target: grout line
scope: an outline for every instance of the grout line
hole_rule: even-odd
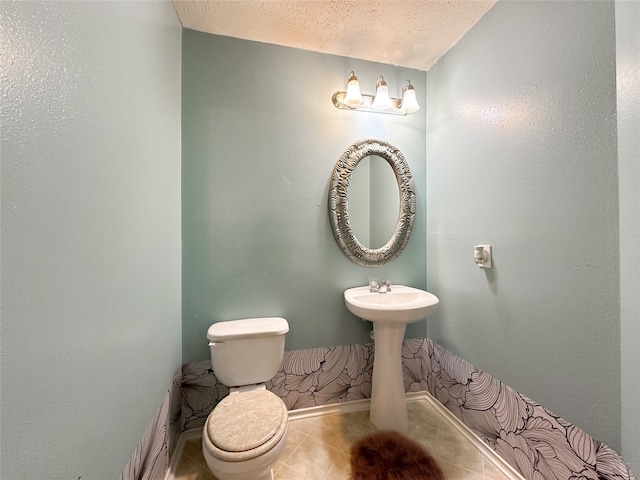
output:
[[[435,449],[436,457],[439,452],[440,439],[441,427],[441,420],[439,420],[438,423],[437,432],[435,442]]]
[[[327,479],[331,473],[333,468],[336,464],[338,462],[334,461],[323,478],[323,480],[327,480]]]
[[[483,480],[486,480],[486,475],[485,458],[483,454],[482,459],[482,472]]]
[[[296,431],[301,433],[304,435],[301,440],[300,440],[296,446],[286,458],[281,460],[283,464],[283,465],[287,465],[290,467],[286,462],[291,458],[298,449],[303,442],[309,435],[309,434],[296,429]],[[296,428],[292,427],[290,427],[294,429]]]
[[[311,478],[304,474],[300,472],[292,466],[286,463],[282,465],[287,467],[294,471],[304,479],[308,480],[312,480]]]
[[[484,475],[468,468],[452,462],[451,461],[440,458],[436,458],[436,460],[440,463],[444,463],[452,466],[459,470],[461,470],[468,474],[472,476],[479,476],[483,478],[484,480]]]

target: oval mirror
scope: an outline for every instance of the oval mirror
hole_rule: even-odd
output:
[[[387,161],[378,155],[369,155],[361,160],[351,176],[348,193],[349,220],[355,236],[363,246],[372,249],[378,249],[385,245],[394,232],[397,224],[400,198],[395,174]]]
[[[329,193],[329,209],[330,221],[335,239],[343,253],[352,261],[362,266],[373,267],[385,265],[397,257],[407,244],[412,230],[416,207],[415,191],[411,172],[403,155],[397,147],[381,139],[367,138],[358,141],[351,145],[342,153],[335,166],[331,179]],[[393,174],[388,176],[394,181],[399,204],[394,219],[395,227],[389,239],[373,240],[380,230],[384,231],[385,220],[380,221],[380,227],[369,224],[370,217],[376,220],[388,209],[388,201],[365,204],[360,197],[372,197],[372,190],[374,198],[387,198],[382,195],[378,196],[379,189],[388,190],[388,187],[381,186],[379,177],[373,181],[377,186],[368,185],[368,188],[355,187],[363,179],[353,177],[355,170],[362,160],[370,156],[367,169],[380,169],[373,163],[378,156],[391,167]],[[374,175],[368,172],[362,175],[366,178],[374,179]],[[350,209],[350,198],[355,209]]]

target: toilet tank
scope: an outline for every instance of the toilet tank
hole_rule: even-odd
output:
[[[228,387],[235,387],[266,382],[274,377],[281,366],[284,350],[285,336],[289,329],[288,323],[284,318],[276,317],[256,318],[216,322],[210,326],[207,333],[211,354],[212,368],[218,380]]]

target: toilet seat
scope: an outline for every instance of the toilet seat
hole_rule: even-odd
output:
[[[204,430],[204,444],[210,453],[218,459],[233,462],[244,461],[261,455],[272,449],[282,438],[287,430],[288,420],[287,408],[282,400],[270,391],[263,389],[244,392],[233,393],[224,398],[214,409],[207,419]]]

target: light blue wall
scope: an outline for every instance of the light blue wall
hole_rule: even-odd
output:
[[[335,91],[345,88],[348,71],[355,70],[364,93],[373,93],[377,77],[382,73],[396,96],[403,81],[410,77],[424,105],[425,72],[184,30],[183,37],[183,354],[184,362],[209,358],[205,331],[215,321],[258,316],[284,316],[290,323],[286,349],[294,349],[368,342],[370,326],[346,311],[342,296],[344,288],[366,284],[370,276],[424,288],[426,284],[425,257],[425,110],[404,117],[337,110],[330,100]],[[387,266],[369,270],[351,262],[339,251],[330,229],[327,206],[329,179],[337,159],[350,143],[368,135],[384,138],[402,149],[415,176],[419,209],[412,238],[402,256]],[[408,330],[408,336],[425,336],[425,323],[421,321]]]
[[[503,2],[498,2],[469,33],[428,72],[427,137],[428,289],[441,298],[441,309],[428,323],[428,336],[618,450],[621,445],[619,271],[614,8],[612,2]],[[492,244],[495,264],[492,270],[480,269],[473,264],[473,245]]]
[[[425,212],[420,210],[408,253],[385,269],[367,270],[350,263],[336,248],[327,223],[326,194],[329,174],[344,146],[369,134],[388,138],[406,153],[417,180],[418,204],[429,208],[429,288],[443,299],[440,315],[429,321],[430,336],[610,444],[621,451],[637,472],[640,468],[638,392],[638,251],[637,96],[630,96],[623,60],[637,57],[638,2],[617,1],[614,40],[611,3],[501,2],[429,74],[429,108],[404,119],[337,111],[328,101],[332,91],[343,88],[348,70],[355,69],[367,93],[381,72],[392,89],[409,75],[424,105],[425,74],[361,61],[185,32],[185,175],[185,360],[207,358],[205,331],[211,321],[253,315],[285,315],[292,325],[287,348],[366,342],[368,329],[343,308],[340,291],[374,276],[425,287]],[[127,462],[180,363],[180,67],[180,27],[169,2],[1,2],[2,170],[1,478],[115,478]],[[497,268],[487,275],[471,263],[473,244],[493,243]],[[617,175],[620,179],[621,320],[617,319]],[[619,173],[615,167],[613,60],[617,46]],[[226,97],[244,88],[250,93],[233,102]],[[429,155],[428,198],[425,183],[425,150]],[[622,369],[622,429],[620,425],[620,365]],[[590,256],[594,248],[605,251],[603,258]],[[428,145],[424,141],[429,110]]]
[[[6,479],[115,479],[124,468],[168,389],[181,361],[180,270],[180,26],[171,2],[73,2],[2,2],[0,6],[2,46],[0,60],[2,80],[2,273],[1,478]]]
[[[620,210],[621,345],[622,389],[622,455],[636,472],[640,472],[640,376],[637,371],[640,364],[640,252],[638,244],[640,240],[640,37],[640,1],[615,1],[616,37],[617,101],[618,135],[618,167]]]

